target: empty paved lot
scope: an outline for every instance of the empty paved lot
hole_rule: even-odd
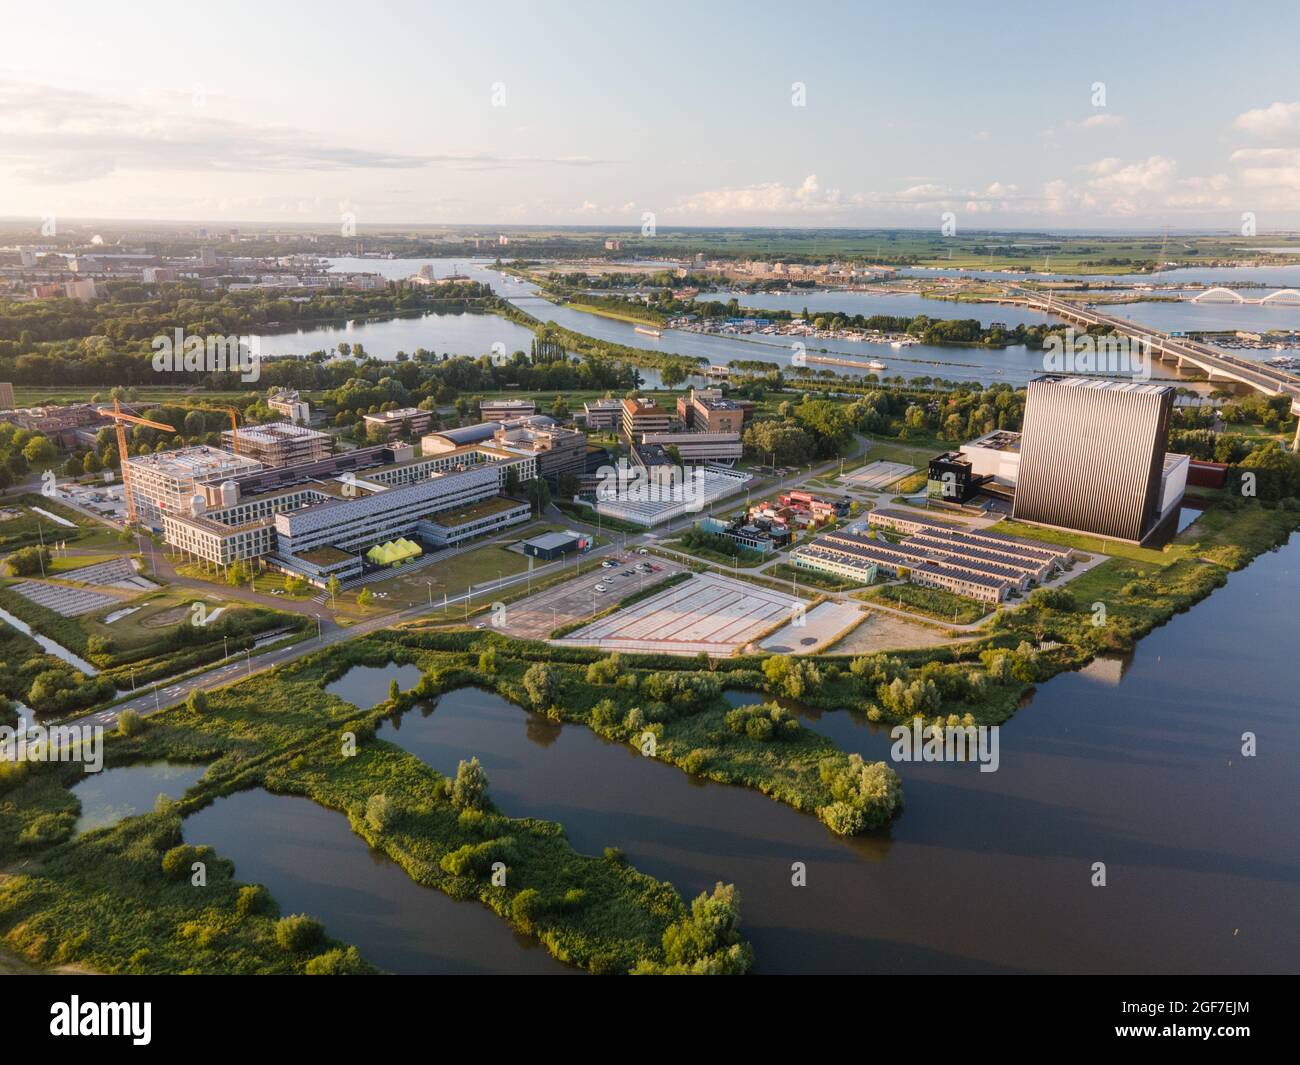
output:
[[[610,650],[644,651],[729,656],[760,632],[793,615],[801,600],[751,583],[706,572],[589,625],[558,642],[599,647]]]
[[[896,481],[914,472],[916,468],[905,464],[881,460],[877,460],[851,473],[847,473],[840,478],[841,483],[860,488],[879,490]]]

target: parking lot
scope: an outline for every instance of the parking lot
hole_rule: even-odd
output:
[[[642,556],[629,552],[605,555],[604,559],[619,562],[618,566],[604,568],[594,559],[584,564],[581,575],[530,597],[507,605],[500,630],[516,636],[545,640],[555,628],[586,618],[617,604],[620,600],[646,586],[657,583],[680,571],[683,566],[655,556]],[[634,568],[640,564],[658,567],[649,573]],[[597,591],[598,586],[606,591]]]

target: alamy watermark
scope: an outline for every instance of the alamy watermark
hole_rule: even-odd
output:
[[[154,352],[152,365],[155,372],[238,372],[243,382],[255,382],[260,379],[261,365],[261,337],[253,335],[187,335],[184,329],[177,327],[172,335],[158,335],[151,343]]]
[[[103,767],[103,725],[58,725],[52,726],[30,725],[25,729],[17,729],[7,726],[0,727],[0,761],[29,762],[82,762],[87,773],[98,773]]]
[[[597,472],[596,502],[671,504],[683,504],[688,512],[699,512],[706,503],[706,476],[702,467],[686,467],[669,464],[650,466],[630,465],[623,459],[617,465],[600,467]]]
[[[921,719],[914,719],[911,725],[898,725],[891,729],[891,758],[896,762],[959,762],[978,761],[980,773],[996,772],[1000,763],[999,726],[951,725],[922,725]]]
[[[1046,372],[1061,374],[1091,374],[1121,376],[1140,381],[1150,381],[1153,352],[1152,342],[1144,338],[1132,338],[1117,334],[1096,335],[1088,333],[1077,334],[1073,327],[1067,327],[1063,333],[1052,333],[1044,341],[1043,367]]]

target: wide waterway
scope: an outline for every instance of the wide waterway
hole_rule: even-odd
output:
[[[409,276],[428,265],[436,277],[458,273],[487,284],[531,315],[594,338],[631,347],[701,357],[713,364],[750,360],[790,367],[796,350],[792,339],[775,336],[726,336],[665,329],[659,338],[638,332],[635,324],[557,305],[540,297],[536,286],[494,269],[489,259],[330,259],[334,271],[368,270],[396,280]],[[496,315],[430,315],[335,325],[264,337],[263,351],[303,355],[336,348],[339,343],[362,344],[367,354],[386,360],[422,347],[443,354],[482,355],[501,344],[506,351],[529,350],[532,332]],[[883,371],[810,361],[813,371],[912,379],[922,377],[1021,386],[1043,371],[1043,353],[1020,347],[1001,349],[953,346],[913,345],[898,349],[875,343],[814,339],[804,341],[809,354],[885,363]],[[743,307],[912,316],[975,318],[987,325],[997,320],[1011,326],[1047,320],[1045,315],[1009,305],[975,304],[926,299],[914,293],[889,294],[882,292],[833,291],[743,295],[724,291],[700,297],[725,300],[735,295]],[[1146,302],[1112,308],[1113,312],[1163,329],[1242,329],[1254,331],[1300,326],[1298,308]],[[1195,271],[1172,271],[1156,276],[1138,275],[1117,280],[1199,281]],[[646,387],[657,387],[661,381],[655,369],[638,369]],[[1287,271],[1300,283],[1300,266],[1275,268]],[[1169,368],[1157,366],[1154,373],[1176,380]],[[1218,271],[1214,280],[1232,280],[1231,272]],[[1244,351],[1244,357],[1262,357],[1274,353]],[[1252,272],[1244,267],[1241,280],[1249,280]],[[1001,280],[1015,280],[1011,275],[994,274]]]
[[[848,841],[831,836],[820,822],[749,790],[700,782],[577,727],[556,725],[476,689],[449,693],[430,711],[413,710],[379,732],[445,773],[470,754],[483,760],[495,801],[508,813],[558,819],[579,851],[619,845],[640,869],[673,882],[687,898],[721,879],[740,885],[746,926],[764,972],[960,971],[1207,972],[1292,971],[1300,954],[1300,810],[1295,802],[1295,766],[1300,758],[1300,660],[1293,654],[1291,624],[1300,575],[1300,538],[1230,578],[1228,586],[1144,639],[1128,660],[1107,660],[1044,684],[1000,733],[1000,770],[982,775],[974,765],[900,764],[908,806],[889,832]],[[809,717],[809,725],[871,758],[888,758],[889,737],[848,710]],[[793,862],[807,862],[808,887],[790,886]],[[1091,886],[1096,862],[1106,863],[1107,886]],[[1245,732],[1255,733],[1259,754],[1242,756]]]

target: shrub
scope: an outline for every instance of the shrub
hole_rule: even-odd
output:
[[[526,929],[531,930],[536,921],[545,911],[544,900],[540,892],[532,888],[527,888],[517,894],[511,902],[511,917],[515,923]]]
[[[282,918],[276,923],[274,933],[277,944],[285,951],[295,953],[302,952],[319,944],[323,938],[323,928],[320,922],[313,918],[304,914],[294,914]]]
[[[74,817],[67,813],[56,814],[52,813],[38,816],[23,829],[19,836],[19,844],[26,847],[47,846],[62,842],[70,837],[75,823]]]
[[[134,737],[144,730],[144,721],[142,717],[137,711],[129,710],[124,710],[119,713],[117,723],[117,732],[124,737]]]
[[[192,866],[197,862],[208,862],[214,853],[211,847],[181,844],[166,851],[160,864],[164,875],[170,881],[180,881],[188,878],[192,872]]]
[[[239,889],[235,905],[236,914],[242,918],[261,913],[267,909],[270,901],[269,892],[261,885],[245,885]]]
[[[362,975],[370,972],[371,968],[363,959],[355,946],[344,949],[335,949],[309,959],[303,968],[306,975]]]
[[[7,558],[4,563],[5,570],[8,575],[16,577],[27,576],[40,573],[50,562],[50,553],[46,548],[31,546],[14,551]]]

